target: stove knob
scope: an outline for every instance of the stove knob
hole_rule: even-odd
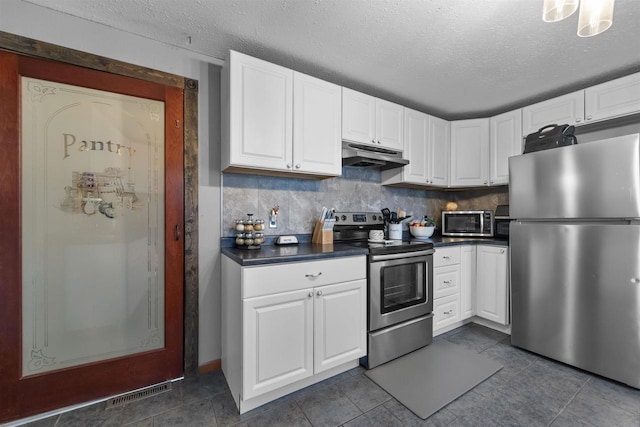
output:
[[[346,221],[347,218],[346,215],[342,215],[341,218],[343,221]]]
[[[377,220],[377,216],[374,214],[372,217],[373,221]]]
[[[335,217],[335,221],[337,222],[341,219],[339,217]]]

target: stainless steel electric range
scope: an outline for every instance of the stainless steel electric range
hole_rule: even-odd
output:
[[[386,229],[382,213],[364,212],[335,212],[334,241],[369,247],[367,278],[368,286],[368,354],[360,362],[369,369],[389,361],[432,343],[433,299],[433,245],[428,242],[416,240],[384,240],[380,242],[369,241],[369,231]]]

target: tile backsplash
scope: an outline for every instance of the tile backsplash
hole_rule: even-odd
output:
[[[380,170],[356,167],[343,167],[342,176],[323,180],[315,180],[230,173],[223,173],[222,182],[222,237],[232,237],[234,233],[232,227],[235,220],[246,218],[247,213],[252,213],[254,219],[261,218],[267,220],[271,207],[279,206],[278,227],[274,229],[266,228],[265,235],[300,234],[311,234],[314,220],[319,216],[323,206],[341,211],[379,211],[386,206],[392,210],[401,209],[417,218],[427,215],[435,219],[439,224],[441,212],[448,201],[456,201],[459,210],[474,209],[495,209],[496,205],[508,203],[508,186],[459,191],[425,190],[382,186]]]

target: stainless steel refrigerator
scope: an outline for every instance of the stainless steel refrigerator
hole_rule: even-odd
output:
[[[636,133],[516,156],[509,159],[510,232],[512,303],[512,344],[565,363],[640,388],[640,133]]]

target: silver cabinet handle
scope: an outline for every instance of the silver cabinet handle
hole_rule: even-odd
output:
[[[374,139],[373,138],[371,142],[374,144],[376,143],[376,140]]]
[[[448,315],[448,314],[452,314],[453,313],[453,309],[450,309],[450,310],[443,312],[443,314]]]
[[[319,272],[315,274],[305,274],[305,277],[308,278],[316,278],[322,275],[322,272]]]
[[[309,298],[313,297],[313,292],[309,292],[308,295]]]
[[[450,256],[442,256],[443,259],[447,259],[447,260],[451,258]]]
[[[592,116],[590,114],[588,117],[587,115],[587,120],[592,120]]]
[[[296,169],[300,169],[301,167],[301,165],[300,164],[296,164],[295,167]]]
[[[503,249],[501,249],[500,252],[502,254],[506,251]]]
[[[451,282],[451,280],[444,280],[443,283],[448,284],[452,283]]]
[[[576,123],[580,123],[582,120],[582,118],[578,117],[576,119]]]
[[[291,167],[291,164],[286,164],[286,168],[289,169],[291,169],[292,165]]]
[[[324,293],[320,290],[318,290],[316,295],[318,296],[322,296],[323,294]]]

